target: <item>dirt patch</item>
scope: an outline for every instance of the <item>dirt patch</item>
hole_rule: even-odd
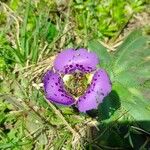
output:
[[[150,25],[150,12],[141,12],[143,13],[139,13],[135,15],[133,15],[132,19],[131,19],[127,25],[128,26],[124,29],[123,33],[123,36],[125,36],[130,32],[136,28],[138,28],[148,26]]]

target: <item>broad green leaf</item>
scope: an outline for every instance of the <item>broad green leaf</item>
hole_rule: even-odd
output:
[[[141,85],[143,83],[141,79],[141,81],[139,81],[139,77],[137,73],[132,71],[133,72],[129,71],[122,71],[121,73],[115,76],[115,81],[116,81],[122,84],[126,87],[137,87]]]
[[[150,79],[148,80],[146,80],[143,84],[142,86],[146,88],[149,88],[150,90]]]
[[[149,75],[150,71],[150,67],[149,63],[150,65],[150,60],[146,59],[148,60],[142,63],[136,68],[136,72],[135,73],[139,76],[144,78],[145,79],[149,79],[150,76]]]
[[[114,91],[112,91],[104,100],[102,104],[100,104],[99,108],[98,112],[99,110],[99,115],[101,120],[105,120],[110,118],[115,112],[116,110],[120,108],[121,105],[120,100],[118,94]]]
[[[149,122],[150,125],[150,101],[146,99],[145,99],[141,96],[138,94],[131,92],[131,89],[130,91],[125,87],[121,84],[116,83],[114,86],[114,90],[118,92],[117,93],[119,96],[121,104],[121,107],[124,107],[122,108],[128,111],[128,115],[133,117],[135,121],[140,122],[145,121]]]
[[[96,41],[90,41],[88,45],[89,50],[95,52],[98,56],[100,59],[100,65],[104,67],[109,65],[111,61],[111,58],[108,52],[107,53],[107,48],[103,46],[100,42]]]
[[[118,47],[114,56],[114,72],[118,74],[119,73],[125,70],[137,70],[140,65],[142,64],[142,67],[145,62],[149,61],[148,59],[150,55],[150,46],[148,44],[148,40],[150,40],[150,38],[146,36],[143,36],[141,30],[135,30],[126,38],[122,44]]]
[[[136,30],[130,34],[123,43],[117,50],[115,54],[114,55],[114,62],[112,70],[113,70],[113,81],[116,81],[124,85],[127,89],[131,87],[140,88],[141,84],[142,86],[144,82],[149,79],[150,65],[149,67],[150,59],[150,46],[148,45],[149,37],[142,35],[142,33],[140,30]]]
[[[106,123],[110,123],[115,122],[123,113],[123,117],[120,118],[119,121],[136,122],[140,124],[144,129],[150,130],[150,116],[150,102],[147,100],[145,95],[139,90],[149,87],[146,83],[149,79],[149,74],[150,70],[149,63],[150,50],[148,44],[149,37],[143,36],[141,30],[135,30],[129,35],[121,45],[117,48],[116,52],[113,57],[113,61],[110,63],[111,58],[109,54],[107,53],[106,48],[101,45],[97,42],[93,42],[89,43],[89,49],[96,52],[99,56],[101,58],[102,66],[108,66],[105,64],[109,64],[110,70],[109,74],[111,78],[113,86],[112,92],[106,97],[102,103],[99,108],[99,113],[100,119]]]
[[[138,124],[142,126],[142,128],[143,128],[150,131],[150,101],[146,99],[143,98],[143,97],[138,90],[136,91],[133,89],[128,89],[121,84],[116,82],[116,83],[113,84],[113,90],[108,97],[105,98],[104,102],[100,105],[99,110],[100,119],[104,122],[107,123],[116,122],[114,121],[118,120],[122,122],[128,121],[129,122],[134,122],[134,121]],[[121,119],[118,119],[121,117],[119,116],[122,116]]]
[[[116,52],[117,54],[122,53],[122,50],[127,48],[130,43],[131,43],[136,39],[142,36],[142,30],[138,29],[135,30],[128,35],[121,45],[117,48]]]

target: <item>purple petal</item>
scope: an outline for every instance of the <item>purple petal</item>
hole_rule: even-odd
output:
[[[105,70],[101,69],[100,69],[94,74],[91,85],[90,86],[87,90],[85,94],[79,98],[78,103],[77,101],[77,106],[80,112],[85,112],[92,109],[97,109],[98,105],[103,101],[104,97],[108,95],[111,91],[111,86],[112,88],[110,80]]]
[[[68,73],[73,73],[77,70],[87,73],[92,71],[96,70],[96,66],[99,62],[99,58],[97,56],[94,52],[89,52],[85,49],[80,49],[76,50],[72,49],[68,49],[63,51],[59,54],[58,55],[55,60],[54,65],[55,70],[56,70],[61,73],[67,74]]]
[[[72,96],[69,95],[65,90],[62,78],[60,76],[58,73],[54,73],[53,71],[47,71],[47,72],[44,76],[43,80],[44,84],[44,89],[46,98],[51,101],[59,104],[68,105],[72,105],[75,101]]]

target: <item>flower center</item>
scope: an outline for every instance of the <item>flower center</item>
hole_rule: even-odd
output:
[[[65,75],[63,78],[63,80],[65,84],[65,89],[72,95],[76,98],[77,98],[82,95],[83,95],[86,90],[91,82],[92,78],[93,75],[91,74],[84,74],[80,72],[79,72],[72,74],[73,75],[69,74]]]

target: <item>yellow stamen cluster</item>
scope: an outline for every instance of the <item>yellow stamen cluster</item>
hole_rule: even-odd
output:
[[[84,74],[80,72],[75,72],[77,73],[64,75],[63,80],[64,81],[66,90],[73,96],[75,97],[73,98],[77,98],[82,95],[83,95],[86,90],[91,82],[93,75],[94,74]]]

